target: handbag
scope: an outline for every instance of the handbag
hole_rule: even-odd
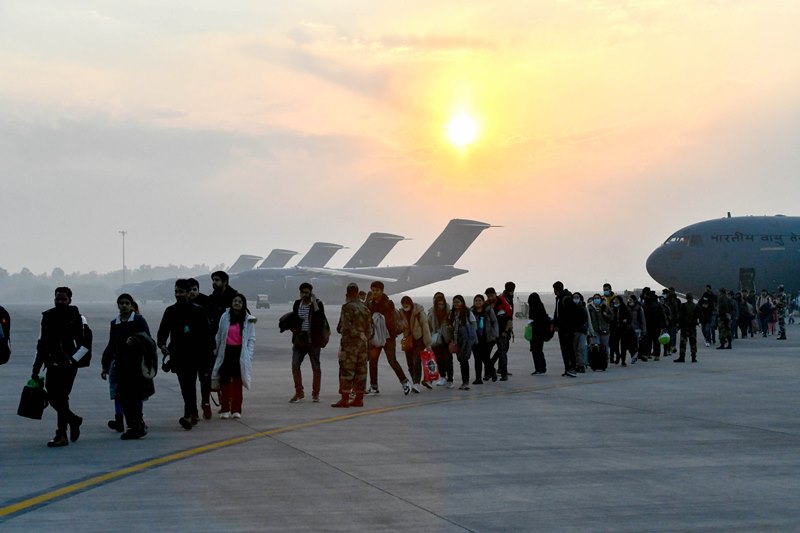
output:
[[[411,351],[413,348],[413,337],[409,336],[405,337],[403,337],[401,341],[401,350],[405,352]]]
[[[451,340],[448,346],[448,351],[453,354],[457,354],[459,351],[459,346],[456,340]]]
[[[47,394],[44,385],[44,378],[38,377],[35,379],[31,378],[23,388],[17,413],[20,416],[37,420],[41,420],[44,410],[48,405]]]
[[[434,332],[431,336],[431,346],[438,346],[442,344],[442,337],[441,333],[438,332]]]

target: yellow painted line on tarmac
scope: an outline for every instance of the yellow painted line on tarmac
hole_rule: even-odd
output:
[[[441,399],[403,404],[373,409],[361,410],[338,416],[304,422],[233,438],[204,445],[152,459],[113,471],[91,477],[0,508],[0,519],[24,512],[62,498],[150,469],[205,453],[270,436],[362,417],[388,413],[418,407],[486,397],[491,397],[575,386],[579,381],[542,387],[519,388],[461,396],[455,396]],[[583,382],[586,384],[634,379],[630,377],[590,382]]]

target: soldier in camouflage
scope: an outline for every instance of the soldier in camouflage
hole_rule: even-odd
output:
[[[697,325],[699,321],[700,313],[700,309],[696,306],[692,293],[686,293],[686,302],[680,304],[678,321],[680,329],[680,350],[679,357],[672,362],[678,363],[685,363],[686,347],[688,341],[690,346],[692,362],[697,362]]]
[[[347,288],[346,296],[347,302],[342,307],[341,315],[337,330],[341,335],[341,344],[339,354],[339,391],[342,398],[331,406],[337,408],[362,407],[367,374],[368,341],[371,335],[372,325],[370,312],[359,298],[359,289],[355,283],[350,283]],[[355,393],[351,402],[350,398],[351,389]]]
[[[789,309],[789,300],[783,285],[779,285],[777,294],[775,296],[774,300],[778,313],[778,317],[779,335],[777,340],[786,340],[786,320]]]
[[[717,300],[717,305],[718,327],[720,345],[716,349],[731,349],[732,345],[731,316],[733,311],[734,303],[726,289],[720,288]]]

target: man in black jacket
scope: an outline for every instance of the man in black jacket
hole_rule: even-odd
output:
[[[312,384],[312,402],[319,402],[319,396],[321,380],[320,352],[329,340],[330,330],[324,310],[323,303],[313,295],[313,286],[309,283],[302,283],[299,288],[301,298],[294,302],[293,311],[300,319],[300,327],[292,330],[292,372],[295,390],[294,396],[290,399],[290,403],[296,403],[302,401],[304,397],[304,390],[302,380],[301,365],[307,354],[311,362],[313,379]]]
[[[230,308],[234,297],[238,292],[229,285],[229,275],[223,271],[215,271],[211,275],[213,290],[212,294],[208,296],[208,301],[207,308],[212,331],[215,335],[221,315]]]
[[[157,333],[157,343],[163,355],[168,358],[171,371],[177,374],[184,403],[184,415],[179,420],[179,424],[188,431],[197,423],[198,417],[196,387],[198,373],[202,373],[210,359],[210,354],[214,347],[214,340],[205,310],[199,306],[189,301],[190,282],[184,279],[180,279],[175,282],[175,293],[176,303],[166,308]]]
[[[54,293],[54,307],[42,313],[41,330],[31,377],[36,379],[43,366],[47,369],[45,387],[47,391],[49,404],[57,411],[57,429],[54,439],[47,443],[48,447],[59,447],[68,445],[67,434],[68,426],[70,433],[70,439],[73,443],[78,440],[83,419],[70,410],[69,398],[81,359],[88,354],[91,348],[91,335],[84,326],[84,321],[77,307],[71,305],[72,291],[67,287],[57,287]]]
[[[215,308],[216,304],[212,304],[212,298],[200,292],[199,282],[194,278],[189,278],[188,281],[190,285],[189,296],[189,301],[203,308],[207,315],[210,325],[212,336],[216,334],[218,321],[221,315],[215,316],[216,310],[212,311],[212,307]],[[209,358],[206,365],[199,368],[198,375],[201,393],[201,404],[204,419],[210,420],[212,416],[210,401],[211,389],[211,373],[214,362],[213,351],[209,353]]]
[[[575,314],[574,305],[570,291],[566,289],[561,281],[558,281],[553,284],[554,293],[556,298],[555,307],[552,323],[558,335],[565,371],[561,376],[577,378],[576,367],[576,358],[574,348],[574,339],[573,318]]]

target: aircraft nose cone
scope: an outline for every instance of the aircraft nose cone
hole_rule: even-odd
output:
[[[664,285],[669,285],[666,264],[666,252],[663,247],[659,247],[651,253],[646,262],[646,269],[649,275],[655,280]]]

